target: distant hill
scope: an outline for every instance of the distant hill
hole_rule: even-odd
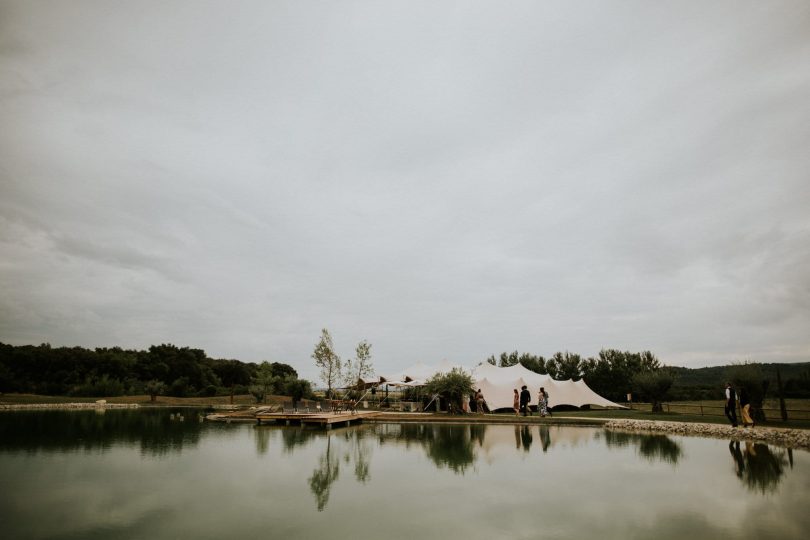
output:
[[[688,399],[700,398],[705,399],[721,398],[722,394],[722,389],[727,377],[726,374],[731,365],[700,368],[672,367],[677,377],[672,389],[672,395]],[[779,367],[781,379],[785,389],[786,397],[810,398],[810,361],[800,363],[760,363],[761,368],[766,379],[770,381],[770,387],[769,394],[775,395],[776,389],[776,371]]]

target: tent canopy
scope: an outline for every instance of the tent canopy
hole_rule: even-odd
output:
[[[507,367],[497,367],[488,363],[483,363],[472,369],[445,360],[433,366],[418,362],[400,372],[363,379],[363,384],[376,384],[406,387],[423,386],[427,380],[439,373],[447,373],[456,368],[471,374],[476,388],[480,388],[491,410],[502,408],[513,408],[513,389],[520,390],[522,386],[526,385],[532,396],[532,403],[537,404],[539,390],[542,386],[549,395],[549,406],[568,405],[579,407],[586,405],[595,405],[605,407],[626,408],[600,396],[588,387],[584,380],[575,381],[571,380],[561,381],[555,380],[549,376],[536,373],[519,364]]]
[[[555,380],[548,375],[542,375],[529,370],[520,364],[507,367],[497,367],[488,363],[484,363],[476,367],[473,371],[473,378],[476,382],[476,388],[481,388],[490,409],[509,408],[513,407],[513,394],[514,388],[520,390],[523,385],[527,386],[532,396],[532,403],[537,404],[539,390],[542,386],[549,395],[549,406],[568,405],[579,407],[586,405],[596,405],[606,407],[626,408],[600,396],[588,387],[584,380],[574,381],[570,379],[563,381]]]

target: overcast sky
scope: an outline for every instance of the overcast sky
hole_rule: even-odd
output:
[[[54,1],[0,0],[0,342],[142,348],[161,342],[203,348],[211,357],[288,362],[310,379],[317,375],[310,357],[322,327],[331,330],[339,355],[350,356],[359,340],[369,340],[378,373],[445,359],[470,366],[505,349],[549,355],[561,349],[593,356],[602,348],[653,350],[665,364],[697,367],[739,361],[810,361],[810,2],[799,1],[600,2],[279,2]]]

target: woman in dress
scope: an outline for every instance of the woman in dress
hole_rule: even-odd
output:
[[[542,417],[545,417],[548,413],[547,407],[548,403],[548,396],[545,391],[543,386],[541,387],[539,392],[538,399],[538,409]]]
[[[517,389],[514,389],[513,403],[513,407],[516,416],[519,416],[519,394]]]

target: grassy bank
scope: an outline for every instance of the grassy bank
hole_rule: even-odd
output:
[[[620,419],[653,420],[698,423],[729,424],[723,413],[723,401],[693,401],[668,403],[667,411],[660,413],[652,413],[650,404],[633,404],[633,408],[628,410],[603,409],[555,411],[553,417],[543,419],[536,414],[528,418],[516,417],[511,412],[481,416],[474,415],[450,416],[444,414],[432,415],[410,415],[404,412],[402,417],[412,421],[428,421],[432,418],[441,418],[447,421],[473,422],[486,421],[504,422],[555,423],[569,419],[586,423],[600,419]],[[88,398],[65,396],[46,396],[27,394],[0,394],[0,404],[71,403],[91,403],[99,399],[105,399],[110,403],[133,403],[145,406],[190,406],[201,407],[230,405],[230,396],[179,398],[159,395],[153,403],[148,395]],[[810,400],[786,400],[789,411],[789,420],[783,423],[778,411],[778,403],[774,401],[765,402],[766,415],[769,420],[758,425],[802,429],[810,429]],[[233,404],[240,407],[256,406],[256,401],[249,395],[234,396]],[[290,397],[274,395],[267,398],[267,404],[282,404],[291,402]]]
[[[151,401],[150,396],[144,395],[105,397],[46,396],[30,394],[1,394],[0,399],[0,404],[36,404],[43,403],[47,404],[70,403],[91,403],[104,398],[110,403],[138,404],[144,406],[220,406],[232,404],[230,396],[200,397],[192,397],[184,398],[165,396],[157,396],[155,402]],[[237,406],[256,406],[256,401],[250,394],[233,396],[233,404]],[[267,397],[267,404],[279,404],[290,401],[290,397],[272,395]]]

